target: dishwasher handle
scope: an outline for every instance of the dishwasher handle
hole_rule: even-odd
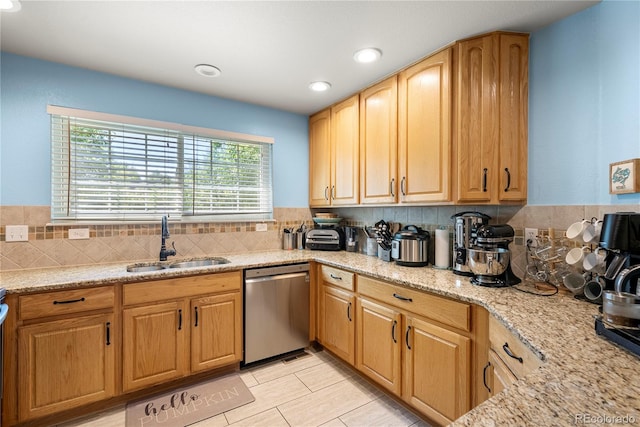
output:
[[[8,315],[9,307],[7,304],[0,304],[0,325],[2,325]]]
[[[300,277],[305,277],[305,281],[309,280],[309,272],[300,272],[298,273],[292,273],[276,275],[265,276],[245,279],[245,284],[253,284],[257,283],[268,282],[276,280],[281,280],[292,279]]]

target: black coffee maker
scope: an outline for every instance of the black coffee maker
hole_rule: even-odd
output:
[[[605,279],[607,289],[613,289],[636,293],[637,282],[640,277],[640,213],[632,212],[618,212],[604,215],[599,245],[607,250]]]

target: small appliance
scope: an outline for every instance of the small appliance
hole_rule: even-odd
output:
[[[467,276],[473,275],[468,262],[468,250],[475,245],[476,233],[478,228],[487,224],[491,217],[480,212],[467,211],[456,214],[450,217],[454,222],[453,267],[452,269],[455,274]]]
[[[324,226],[319,226],[312,229],[306,233],[305,247],[308,249],[315,250],[338,251],[344,249],[345,243],[345,234],[343,228],[337,225],[322,225]]]
[[[346,241],[346,252],[358,252],[358,227],[345,227]]]
[[[476,285],[492,287],[502,287],[511,286],[520,283],[521,279],[516,276],[511,269],[510,260],[511,253],[508,246],[514,239],[514,229],[505,223],[500,225],[484,225],[478,228],[476,232],[475,245],[471,248],[467,250],[468,254],[468,263],[473,275],[471,282]]]
[[[394,234],[391,244],[391,257],[395,260],[398,265],[415,267],[428,265],[428,256],[430,237],[430,233],[414,225],[407,225],[401,230]]]
[[[607,250],[605,278],[606,282],[606,288],[633,293],[637,292],[637,283],[640,276],[640,213],[630,212],[619,212],[604,215],[599,245]]]

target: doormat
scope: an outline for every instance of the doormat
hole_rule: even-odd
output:
[[[126,427],[150,427],[154,426],[175,427],[184,427],[254,401],[254,397],[238,375],[234,374],[184,387],[156,396],[126,404]]]

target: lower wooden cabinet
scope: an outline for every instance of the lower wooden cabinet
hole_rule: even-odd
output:
[[[356,367],[379,384],[395,394],[400,395],[402,391],[401,370],[401,352],[403,340],[403,331],[402,316],[399,311],[387,306],[359,297],[357,307],[357,358]]]
[[[471,364],[471,339],[455,332],[435,325],[413,316],[408,316],[406,322],[404,364],[405,371],[403,397],[407,402],[440,424],[446,425],[470,410]]]
[[[173,301],[153,305],[123,309],[123,391],[129,391],[139,389],[183,376],[187,371],[187,340],[185,320],[186,314],[183,301]]]
[[[115,394],[115,348],[113,340],[114,313],[82,316],[21,326],[18,330],[18,407],[20,420],[28,420],[109,398]]]
[[[338,356],[352,365],[355,363],[355,297],[352,293],[330,286],[321,286],[321,305],[320,314],[321,322],[320,329],[321,333],[320,338],[321,343],[328,349]]]
[[[176,279],[170,279],[124,286],[123,335],[123,392],[129,392],[201,371],[232,364],[242,360],[242,322],[241,271]]]

